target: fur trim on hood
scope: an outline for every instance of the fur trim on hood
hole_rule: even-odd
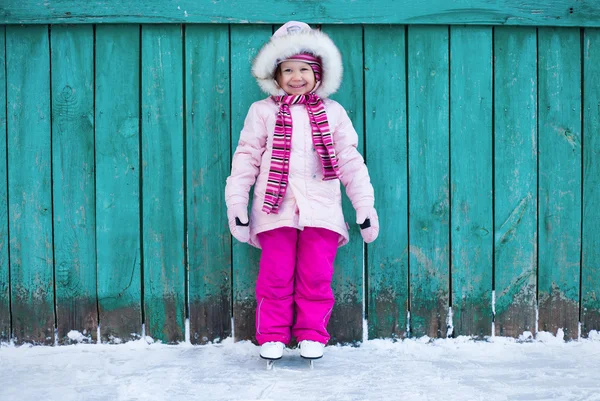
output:
[[[341,83],[343,71],[341,54],[329,36],[320,31],[311,29],[293,30],[288,30],[288,34],[279,35],[275,34],[261,49],[254,60],[252,68],[252,73],[262,90],[272,96],[282,95],[282,91],[275,79],[275,73],[278,62],[296,54],[304,52],[311,53],[321,58],[322,66],[322,80],[315,93],[322,98],[326,98],[337,91]]]

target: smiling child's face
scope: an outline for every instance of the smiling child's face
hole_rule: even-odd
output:
[[[280,64],[276,77],[276,79],[280,87],[289,95],[299,95],[306,94],[313,90],[316,84],[314,72],[309,64],[299,61],[286,61]]]

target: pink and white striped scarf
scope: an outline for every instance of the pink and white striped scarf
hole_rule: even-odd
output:
[[[291,148],[292,124],[290,105],[305,104],[311,124],[312,138],[315,149],[321,159],[323,175],[323,180],[331,180],[339,177],[339,169],[326,112],[321,98],[313,93],[302,95],[271,96],[279,105],[279,111],[274,131],[273,148],[267,185],[262,211],[268,214],[272,213],[277,214],[281,203],[285,195],[288,183],[289,161]]]

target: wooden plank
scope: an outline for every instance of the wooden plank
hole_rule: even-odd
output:
[[[240,0],[218,1],[179,0],[165,4],[162,0],[141,0],[125,2],[114,0],[106,0],[102,2],[47,0],[42,5],[36,0],[5,0],[0,10],[0,23],[19,24],[45,23],[257,23],[279,24],[291,18],[309,23],[430,24],[521,25],[586,26],[600,26],[600,4],[594,0],[548,0],[544,2],[527,2],[520,0],[475,1],[465,0],[432,0],[425,3],[406,0],[328,0],[308,4],[294,0],[270,0],[249,2]]]
[[[133,25],[96,26],[95,108],[96,146],[96,220],[98,296],[99,322],[103,341],[122,341],[140,336],[142,327],[140,229],[140,132],[139,128],[140,108],[140,27]]]
[[[71,330],[77,330],[90,340],[96,340],[98,321],[96,290],[95,212],[94,166],[94,90],[93,27],[89,25],[74,26],[56,26],[51,29],[52,96],[52,148],[53,196],[55,253],[56,307],[58,337],[61,343],[69,342],[67,335]]]
[[[538,32],[539,82],[539,287],[539,330],[555,333],[562,327],[566,339],[578,338],[580,275],[581,227],[581,77],[581,48],[580,31],[576,29],[540,28]]]
[[[586,337],[591,330],[600,330],[600,211],[598,207],[600,203],[600,135],[600,90],[598,86],[600,79],[600,29],[586,29],[584,33],[583,86],[584,101],[583,152],[583,220],[582,257],[582,299],[581,312],[582,334]]]
[[[535,332],[537,293],[537,93],[537,34],[535,28],[521,27],[497,27],[494,32],[495,82],[494,106],[495,126],[494,153],[495,243],[495,335],[517,337],[525,331]]]
[[[368,297],[367,304],[369,338],[401,338],[407,335],[408,289],[408,207],[406,70],[405,26],[365,26],[364,30],[365,74],[366,158],[375,192],[376,206],[381,224],[379,238],[367,246]]]
[[[11,26],[6,28],[6,61],[8,136],[8,168],[11,294],[13,333],[16,343],[30,342],[48,344],[54,343],[54,294],[51,177],[50,76],[50,58],[47,26]]]
[[[9,341],[11,333],[10,320],[10,290],[9,259],[8,246],[9,242],[8,221],[8,199],[7,156],[6,141],[7,137],[6,110],[6,96],[0,96],[0,181],[3,185],[0,185],[0,342],[5,342]],[[0,25],[0,94],[6,94],[6,86],[5,27]]]
[[[350,243],[339,249],[336,257],[334,275],[332,285],[335,295],[336,303],[331,316],[328,330],[331,336],[331,343],[344,343],[361,341],[363,326],[363,288],[364,244],[355,218],[356,213],[344,191],[342,203],[344,214],[349,225],[350,237]],[[330,98],[339,102],[346,110],[358,135],[359,140],[358,149],[360,153],[364,155],[364,103],[362,27],[358,26],[324,26],[323,31],[328,33],[342,54],[344,70],[343,81],[339,91]]]
[[[224,25],[188,25],[185,32],[186,73],[186,156],[187,208],[190,327],[191,341],[196,344],[219,340],[231,336],[231,238],[227,225],[222,222],[227,221],[223,185],[230,171],[230,117],[229,27]]]
[[[142,165],[143,234],[144,304],[146,334],[163,341],[172,342],[184,340],[185,300],[184,204],[183,195],[183,72],[182,27],[178,25],[143,25],[142,30]]]
[[[453,334],[482,337],[491,335],[492,319],[493,241],[492,173],[492,29],[488,27],[467,27],[453,26],[450,31],[451,39],[451,81],[450,85],[451,107],[450,145],[451,153],[451,266],[452,288]]]
[[[272,33],[272,26],[246,25],[232,26],[230,31],[231,79],[231,88],[235,88],[231,94],[231,155],[235,151],[247,112],[252,103],[268,96],[261,92],[256,82],[250,73],[251,64],[258,51],[270,37]],[[255,290],[255,284],[258,273],[260,257],[260,250],[232,239],[233,285],[233,300],[234,336],[235,340],[249,340],[255,338],[255,311],[256,307]],[[222,224],[226,224],[225,218]]]
[[[433,337],[446,337],[447,325],[449,302],[449,220],[450,216],[449,199],[449,39],[447,27],[409,26],[408,31],[408,121],[409,153],[409,260],[411,335],[415,337],[426,335]]]

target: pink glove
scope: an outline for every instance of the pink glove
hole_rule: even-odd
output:
[[[369,243],[374,241],[377,237],[379,232],[379,223],[378,216],[375,209],[372,207],[361,207],[356,210],[357,222],[361,228],[361,234],[365,243]]]
[[[249,230],[249,222],[247,209],[247,205],[241,204],[237,204],[232,206],[227,209],[228,222],[230,231],[233,237],[234,237],[239,241],[243,243],[247,243],[250,237]]]

